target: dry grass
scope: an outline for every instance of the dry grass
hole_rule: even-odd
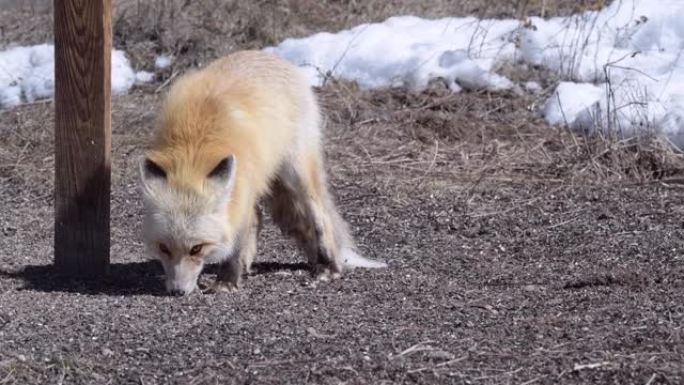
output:
[[[656,180],[671,180],[682,171],[682,157],[659,139],[646,136],[620,140],[613,137],[579,135],[565,129],[551,127],[532,111],[537,103],[537,97],[476,92],[454,94],[437,82],[427,91],[417,94],[400,89],[368,92],[358,90],[353,84],[335,82],[322,91],[322,96],[332,125],[346,127],[334,141],[349,141],[348,147],[359,148],[364,156],[353,163],[359,167],[370,167],[390,173],[384,176],[389,181],[410,175],[409,181],[417,183],[480,183],[484,179],[491,181],[522,183],[537,181],[564,183],[613,183],[623,181],[638,183]]]
[[[331,82],[321,92],[331,124],[338,127],[330,141],[344,140],[364,154],[354,163],[359,167],[389,166],[385,170],[406,176],[419,183],[435,183],[439,180],[480,181],[486,178],[504,181],[539,179],[581,183],[628,180],[640,182],[671,177],[682,170],[682,158],[656,139],[646,137],[624,140],[614,137],[586,136],[550,127],[539,117],[538,109],[557,83],[555,77],[532,68],[513,67],[500,69],[502,73],[515,81],[534,78],[546,89],[540,95],[476,92],[451,93],[439,82],[434,82],[427,91],[417,94],[401,89],[367,92],[345,82]],[[562,15],[603,6],[606,0],[446,0],[427,2],[415,0],[367,1],[262,0],[251,2],[232,0],[213,0],[198,2],[175,0],[123,0],[115,2],[114,26],[115,46],[126,50],[136,67],[149,69],[158,53],[173,54],[176,59],[172,67],[160,74],[157,83],[143,87],[140,92],[150,95],[188,67],[195,66],[238,48],[257,48],[277,43],[285,37],[306,35],[320,30],[335,30],[400,14],[413,14],[429,17],[475,14],[482,17],[518,17],[534,15]],[[39,104],[0,112],[3,136],[0,140],[0,178],[49,178],[52,163],[50,124],[36,124],[35,120],[51,122],[50,104]],[[50,39],[50,1],[34,0],[16,3],[0,12],[0,20],[7,26],[0,35],[0,46],[9,43],[43,42]],[[142,135],[139,128],[130,136],[131,128],[145,123],[144,131],[152,125],[150,109],[134,107],[118,112],[126,127],[119,134],[130,152]],[[143,103],[158,103],[158,96],[145,96]],[[36,125],[46,129],[35,132]]]
[[[329,165],[341,179],[354,180],[354,175],[373,174],[375,180],[365,182],[382,186],[404,183],[438,187],[470,188],[474,190],[483,183],[516,184],[526,183],[581,184],[679,182],[684,163],[683,158],[660,140],[650,137],[637,137],[625,140],[610,137],[578,135],[566,129],[551,127],[533,111],[538,97],[477,92],[452,93],[437,81],[423,93],[410,93],[405,90],[363,91],[350,83],[333,81],[318,92],[327,118]],[[0,183],[15,187],[2,195],[16,200],[17,192],[29,186],[44,186],[32,196],[20,199],[41,199],[51,194],[53,162],[51,125],[52,103],[42,103],[0,112]],[[139,149],[154,124],[154,112],[162,96],[140,89],[132,96],[121,98],[115,103],[114,126],[114,182],[117,183],[117,174]]]

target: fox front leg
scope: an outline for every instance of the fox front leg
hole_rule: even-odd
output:
[[[239,288],[242,272],[242,267],[238,255],[232,255],[226,260],[220,263],[215,283],[208,289],[211,292],[217,293],[222,292],[235,292]]]
[[[240,234],[236,248],[233,252],[225,261],[221,262],[214,287],[214,292],[232,292],[239,289],[243,272],[249,273],[256,251],[257,236],[261,226],[261,213],[256,207],[247,220],[243,230],[238,234]]]

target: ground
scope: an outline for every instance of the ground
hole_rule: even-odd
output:
[[[326,152],[331,188],[365,255],[389,262],[388,270],[355,270],[337,281],[313,285],[297,250],[269,224],[261,236],[256,269],[238,293],[177,298],[164,295],[159,265],[145,256],[139,237],[141,204],[137,184],[137,159],[152,128],[168,77],[206,59],[239,47],[274,43],[273,39],[325,29],[326,11],[334,28],[401,12],[437,16],[479,12],[492,16],[515,16],[523,2],[530,12],[540,12],[536,1],[497,2],[500,9],[481,1],[451,1],[427,10],[423,2],[406,0],[389,2],[350,2],[263,1],[253,6],[290,16],[282,29],[274,28],[274,17],[257,24],[258,11],[235,2],[221,2],[240,22],[212,26],[209,21],[221,19],[194,6],[173,16],[177,25],[205,25],[236,38],[219,44],[209,30],[193,31],[193,44],[173,35],[162,16],[154,28],[146,29],[134,17],[155,14],[122,1],[116,14],[115,37],[132,52],[136,68],[150,67],[154,51],[172,50],[178,62],[155,81],[113,101],[112,263],[110,275],[94,283],[59,279],[52,272],[53,104],[41,102],[0,112],[0,384],[79,383],[152,384],[276,383],[679,384],[684,382],[684,240],[682,157],[655,140],[588,137],[545,125],[535,110],[543,96],[466,92],[453,95],[437,82],[424,93],[412,94],[405,90],[361,91],[352,84],[331,82],[318,91],[326,113]],[[2,45],[15,40],[37,43],[50,38],[49,25],[36,0],[31,7],[0,15]],[[538,78],[551,88],[553,78],[515,67],[505,71]],[[550,2],[549,12],[569,12],[579,2]],[[182,2],[158,1],[168,13]]]

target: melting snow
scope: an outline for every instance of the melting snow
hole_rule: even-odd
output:
[[[439,77],[448,80],[453,90],[472,89],[507,90],[520,87],[496,71],[504,65],[521,62],[546,68],[556,73],[561,81],[554,93],[548,99],[542,112],[549,122],[583,129],[612,128],[626,132],[647,127],[658,128],[680,147],[684,144],[684,32],[684,0],[615,0],[601,11],[590,11],[572,16],[547,19],[534,17],[523,22],[516,20],[485,20],[469,17],[429,20],[411,16],[392,17],[381,23],[365,24],[336,33],[319,33],[303,39],[287,39],[277,46],[266,49],[304,67],[313,85],[319,85],[329,76],[355,81],[365,88],[405,86],[418,90],[424,88],[430,79]],[[528,82],[519,86],[538,93],[538,87]]]
[[[164,69],[168,67],[172,64],[173,59],[171,56],[165,55],[159,55],[155,60],[155,67],[158,69]]]
[[[15,106],[25,102],[32,102],[38,99],[52,98],[54,91],[54,46],[49,44],[24,47],[20,46],[0,51],[0,108]],[[112,93],[117,94],[125,94],[136,83],[145,82],[152,79],[152,74],[142,71],[137,73],[132,69],[128,60],[123,52],[119,50],[112,50]]]

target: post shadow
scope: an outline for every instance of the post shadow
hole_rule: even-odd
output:
[[[132,295],[166,296],[163,279],[163,270],[159,261],[151,260],[149,261],[117,263],[110,264],[107,272],[104,276],[97,278],[77,278],[72,275],[61,274],[54,265],[30,265],[16,272],[0,270],[0,279],[20,279],[24,285],[17,290],[23,290],[43,292],[60,292],[93,295],[121,296]],[[303,262],[293,263],[269,262],[255,262],[252,267],[252,271],[248,276],[267,275],[282,271],[305,271],[309,269],[308,264]],[[203,274],[215,275],[219,266],[211,263],[204,268]]]

